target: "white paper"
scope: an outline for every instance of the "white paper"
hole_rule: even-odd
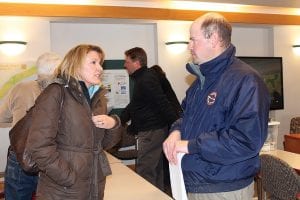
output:
[[[175,200],[188,200],[185,187],[182,171],[181,166],[181,162],[182,158],[184,155],[184,153],[179,153],[177,154],[177,158],[178,162],[177,165],[169,164],[170,175],[170,179],[172,191],[172,195]]]
[[[107,95],[106,96],[108,100],[108,107],[111,108],[125,108],[129,102],[130,101],[129,82],[129,77],[127,71],[122,69],[123,70],[104,70],[102,77],[102,82],[108,91]]]

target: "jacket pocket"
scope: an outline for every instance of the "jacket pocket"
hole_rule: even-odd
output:
[[[92,154],[90,153],[72,152],[68,152],[69,156],[68,157],[68,161],[75,172],[77,176],[77,181],[80,180],[89,180],[91,177],[92,159]]]

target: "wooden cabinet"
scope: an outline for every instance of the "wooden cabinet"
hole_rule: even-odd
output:
[[[287,151],[300,154],[300,133],[298,134],[288,134],[284,135],[284,150]]]

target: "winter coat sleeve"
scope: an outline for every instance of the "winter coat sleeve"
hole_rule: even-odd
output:
[[[47,87],[38,98],[35,105],[33,112],[32,124],[29,131],[28,148],[29,152],[32,154],[33,160],[35,160],[40,170],[41,170],[50,178],[58,184],[64,186],[69,186],[73,185],[75,181],[76,175],[74,171],[70,166],[66,160],[62,159],[57,150],[57,145],[56,138],[58,130],[60,115],[62,98],[63,98],[62,90],[58,84],[54,84]]]
[[[106,129],[104,130],[105,132],[104,136],[102,140],[102,146],[104,150],[110,149],[111,148],[119,142],[121,138],[122,128],[120,118],[116,115],[110,115],[115,119],[116,123],[115,126],[111,129]],[[107,114],[107,100],[105,96],[106,92],[105,89],[98,94],[99,95],[97,99],[92,104],[93,109],[93,113],[96,115]],[[102,131],[101,129],[97,128],[96,127],[97,131]]]
[[[106,150],[111,148],[117,144],[121,139],[121,135],[123,131],[123,127],[121,126],[121,122],[118,116],[116,115],[114,115],[110,116],[114,118],[116,122],[115,126],[111,129],[106,130],[102,143],[103,149]]]
[[[129,112],[130,108],[130,102],[123,110],[121,113],[120,119],[121,121],[121,123],[123,126],[131,119],[130,114],[130,110]]]

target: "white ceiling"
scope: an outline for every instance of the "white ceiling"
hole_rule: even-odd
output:
[[[85,4],[90,5],[90,4],[94,5],[111,4],[120,4],[121,6],[124,4],[130,6],[130,4],[135,5],[141,5],[145,4],[160,5],[163,7],[173,2],[195,2],[218,3],[225,3],[238,4],[247,5],[260,6],[277,7],[296,8],[300,8],[300,0],[0,0],[0,2],[23,3],[35,3],[68,4]]]
[[[300,0],[92,0],[94,1],[89,3],[93,3],[95,5],[125,6],[136,7],[149,7],[164,8],[179,9],[194,10],[192,9],[200,10],[228,12],[238,12],[261,13],[269,14],[296,15],[300,15]]]
[[[279,7],[300,8],[300,0],[0,0],[0,2],[22,3],[54,3],[54,4],[58,3],[77,4],[93,4],[102,5],[100,4],[111,2],[109,3],[117,2],[121,3],[121,4],[126,2],[130,4],[130,2],[133,4],[142,3],[144,2],[158,4],[167,4],[171,2],[180,1],[185,2],[183,1],[190,2],[201,2],[214,3],[212,2],[219,3],[227,3],[238,4],[247,5],[262,6]]]
[[[217,3],[224,3],[237,4],[248,5],[259,6],[278,7],[296,8],[300,8],[300,0],[94,0],[95,4],[100,4],[104,2],[118,2],[122,3],[126,2],[139,3],[147,2],[149,3],[165,5],[169,2],[180,1],[185,2],[183,1],[190,2],[198,2]]]
[[[276,7],[285,7],[296,8],[300,8],[300,0],[210,0],[205,2],[209,2],[226,3],[240,4],[247,5],[265,6]],[[200,2],[204,2],[206,1],[200,0],[195,0],[194,1]]]
[[[300,0],[89,0],[81,0],[81,1],[95,5],[121,6],[140,7],[168,8],[174,9],[178,9],[193,10],[193,9],[200,10],[230,12],[243,12],[272,14],[293,15],[300,15]],[[69,2],[76,2],[73,0],[66,0]],[[64,0],[51,0],[54,1],[66,1]],[[229,4],[234,4],[232,6]]]

